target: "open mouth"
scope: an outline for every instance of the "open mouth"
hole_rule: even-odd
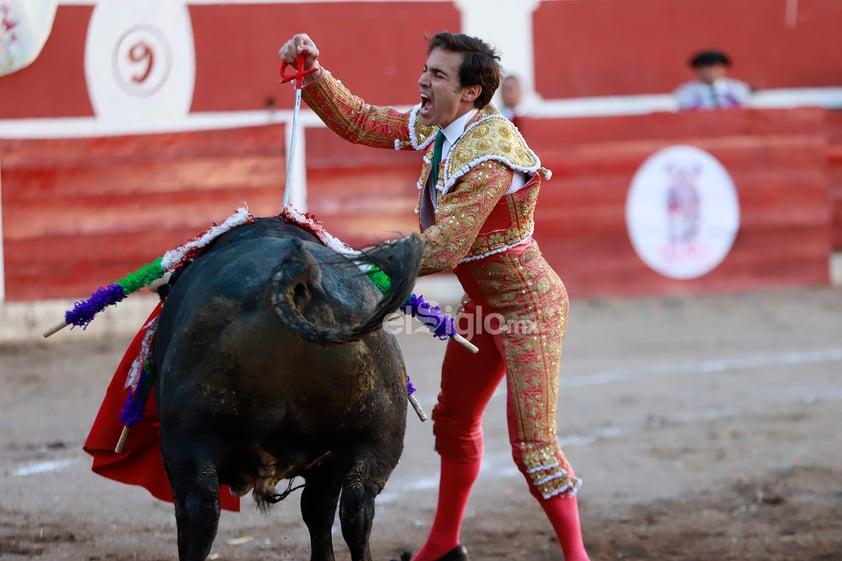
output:
[[[424,115],[428,115],[432,109],[432,102],[429,96],[421,92],[420,96],[421,104],[420,109],[420,113]]]

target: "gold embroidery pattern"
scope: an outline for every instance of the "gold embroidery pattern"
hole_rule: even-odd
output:
[[[436,223],[425,230],[423,234],[428,242],[422,262],[420,274],[424,275],[452,269],[468,254],[477,237],[481,227],[511,182],[512,172],[501,163],[490,161],[475,167],[446,195],[439,195],[438,206],[436,213]]]
[[[566,459],[558,444],[556,414],[559,391],[559,377],[562,348],[567,323],[568,297],[562,281],[543,258],[535,241],[526,245],[480,260],[460,265],[475,281],[484,298],[493,311],[502,315],[507,328],[503,335],[507,380],[517,425],[519,446],[531,481],[545,497],[563,493],[574,494],[580,485],[579,480],[568,476]]]
[[[561,493],[574,494],[581,482],[567,475],[567,463],[557,440],[556,410],[561,350],[566,329],[568,301],[563,283],[544,260],[537,245],[526,235],[527,243],[507,247],[531,229],[540,176],[526,196],[504,196],[515,170],[550,176],[515,128],[491,105],[479,111],[446,159],[439,188],[436,223],[424,232],[428,244],[422,264],[421,275],[459,267],[472,277],[490,307],[505,318],[504,356],[518,433],[514,446],[521,452],[532,482],[546,498]],[[418,185],[423,185],[430,168],[431,138],[437,127],[423,127],[417,118],[417,109],[405,114],[392,108],[368,105],[323,69],[321,77],[303,89],[303,98],[327,126],[349,141],[370,146],[420,150],[427,149]],[[511,222],[505,229],[479,234],[497,204],[506,204]],[[484,258],[459,264],[468,254]]]
[[[527,172],[537,172],[540,168],[540,161],[536,154],[528,147],[524,139],[510,121],[498,114],[481,111],[481,119],[468,124],[465,132],[455,144],[445,162],[445,172],[443,180],[446,189],[462,173],[478,162],[493,159],[504,162],[511,168]]]
[[[527,466],[527,472],[532,482],[544,498],[548,498],[563,494],[569,496],[576,494],[582,483],[581,479],[569,477],[566,467],[568,465],[561,450],[551,445],[536,446],[525,443],[521,443],[525,465]]]
[[[510,214],[512,226],[507,229],[479,235],[482,226],[511,181],[511,169],[537,169],[540,163],[511,123],[503,118],[493,106],[488,106],[477,113],[442,165],[453,185],[446,194],[436,191],[439,198],[435,225],[424,232],[429,242],[421,273],[426,274],[454,268],[462,258],[474,259],[505,249],[528,238],[533,230],[532,212],[538,192],[538,186],[531,189],[529,199],[522,202],[519,197],[508,197],[504,204],[511,205]],[[369,105],[353,94],[327,71],[323,70],[320,78],[304,88],[302,94],[305,101],[330,128],[349,141],[377,147],[395,147],[396,142],[403,148],[426,149],[418,186],[423,185],[430,171],[431,138],[437,127],[422,126],[415,110],[407,114],[391,108]],[[494,159],[482,160],[483,154]]]
[[[503,117],[493,104],[479,110],[469,122],[462,136],[458,139],[445,159],[441,163],[439,178],[436,188],[446,194],[458,180],[473,167],[489,160],[502,162],[509,168],[527,173],[537,173],[548,179],[552,176],[550,171],[541,167],[539,158],[528,146],[525,140],[517,129],[509,120]],[[425,183],[430,170],[430,165],[432,140],[439,127],[423,126],[417,118],[417,112],[414,107],[409,117],[412,136],[411,141],[399,143],[401,148],[412,147],[418,150],[427,149],[418,184],[420,190]]]
[[[436,126],[429,126],[423,125],[417,117],[417,113],[416,108],[414,108],[410,115],[410,125],[412,130],[413,136],[410,141],[414,143],[412,147],[415,149],[421,149],[428,145],[432,145],[432,142],[439,128]],[[420,108],[420,105],[415,107]]]
[[[510,226],[508,228],[486,232],[480,232],[469,252],[463,260],[472,260],[482,258],[504,250],[525,241],[532,235],[534,228],[534,209],[537,201],[540,185],[536,183],[534,187],[524,189],[520,192],[504,196],[493,212],[507,211]],[[500,209],[501,204],[506,209]]]
[[[331,129],[348,141],[374,147],[395,148],[396,142],[407,141],[410,135],[409,126],[409,114],[389,107],[380,107],[368,104],[353,94],[327,71],[323,69],[320,78],[302,89],[302,97],[308,105],[325,123]]]

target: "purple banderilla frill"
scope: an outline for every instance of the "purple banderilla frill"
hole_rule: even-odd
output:
[[[147,358],[137,384],[137,388],[128,392],[124,406],[119,416],[125,427],[132,427],[143,419],[147,401],[152,389],[155,378],[155,373],[151,358]]]
[[[401,306],[401,311],[407,313],[421,321],[432,333],[436,337],[443,340],[458,334],[455,328],[454,319],[444,314],[441,310],[439,306],[432,306],[420,296],[412,294],[408,300]]]
[[[126,295],[122,286],[116,283],[112,283],[107,287],[101,287],[86,300],[77,301],[72,310],[68,310],[65,314],[65,322],[69,325],[78,326],[84,329],[93,320],[94,316],[108,306],[116,304],[124,299]]]

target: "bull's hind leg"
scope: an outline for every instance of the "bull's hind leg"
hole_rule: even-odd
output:
[[[200,444],[200,440],[196,438],[165,439],[162,434],[162,451],[164,451],[165,466],[173,493],[177,526],[179,561],[204,561],[209,554],[217,531],[220,514],[219,485],[216,467],[205,452],[208,448]]]
[[[370,488],[368,484],[371,480],[364,462],[358,460],[347,476],[342,489],[339,513],[343,537],[349,549],[353,561],[371,561],[369,543],[375,512],[375,496],[379,492]]]
[[[311,561],[335,561],[332,540],[332,527],[339,498],[341,483],[341,477],[324,469],[306,476],[306,485],[301,496],[301,507],[302,517],[309,530],[311,546]]]

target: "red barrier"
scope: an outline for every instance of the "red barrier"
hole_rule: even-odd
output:
[[[835,251],[842,251],[842,110],[827,111],[828,145],[827,151],[828,175],[832,213],[833,235],[833,246]]]
[[[825,113],[822,109],[809,108],[789,110],[744,110],[698,113],[664,113],[634,116],[594,118],[527,119],[522,123],[523,134],[555,176],[543,185],[537,213],[536,239],[575,296],[687,293],[794,285],[823,285],[829,282],[828,263],[831,229],[826,161],[827,147]],[[666,277],[649,268],[633,249],[626,223],[625,200],[634,175],[647,158],[662,148],[678,144],[695,146],[711,154],[728,170],[737,191],[741,211],[739,232],[727,257],[712,271],[698,278],[682,281]],[[325,129],[307,131],[309,206],[337,235],[358,246],[416,229],[417,219],[413,212],[417,195],[418,154],[377,150],[348,144]]]
[[[282,205],[285,170],[283,125],[185,133],[78,139],[0,140],[6,300],[15,301],[86,297],[99,287],[116,280],[208,229],[215,222],[221,222],[246,202],[255,215],[277,214]]]
[[[838,115],[829,133],[824,110],[808,108],[789,110],[746,110],[592,118],[526,119],[521,130],[554,176],[543,185],[536,218],[536,239],[575,297],[708,292],[778,286],[827,285],[833,219],[838,237],[842,203],[838,150]],[[96,288],[119,278],[229,216],[246,201],[255,215],[272,215],[281,208],[285,170],[282,125],[216,131],[66,140],[0,140],[6,295],[8,301],[86,297]],[[626,200],[634,175],[649,156],[670,145],[694,145],[715,157],[730,174],[740,201],[740,226],[730,251],[715,269],[697,278],[676,281],[652,270],[634,250],[626,223]],[[356,248],[417,230],[416,203],[420,153],[373,149],[351,145],[324,129],[305,129],[309,209],[336,235]],[[829,154],[833,200],[832,212],[828,168]]]
[[[821,109],[808,108],[789,110],[748,110],[675,113],[599,118],[524,120],[522,127],[525,137],[555,175],[542,190],[536,221],[536,238],[575,296],[687,293],[794,285],[823,285],[828,283],[831,227],[826,160],[825,114]],[[626,197],[637,169],[655,152],[671,145],[691,145],[710,153],[726,168],[736,188],[740,209],[740,225],[736,240],[724,260],[714,270],[698,278],[678,281],[653,271],[638,255],[630,240],[625,217]]]
[[[375,149],[349,143],[328,129],[306,129],[308,209],[320,219],[327,227],[344,241],[355,247],[359,247],[408,234],[418,230],[417,216],[413,213],[417,200],[417,190],[415,186],[418,180],[421,154],[414,151],[396,151],[392,149]]]

